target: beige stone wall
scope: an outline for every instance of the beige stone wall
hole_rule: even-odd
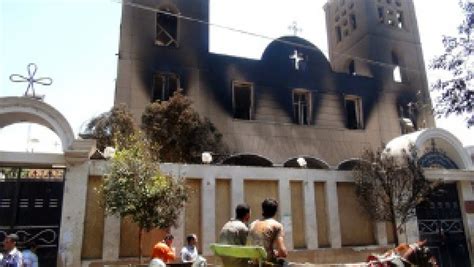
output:
[[[374,233],[375,226],[374,222],[370,220],[358,203],[357,197],[356,197],[354,184],[350,183],[338,183],[337,188],[339,208],[339,212],[341,229],[341,240],[343,246],[351,246],[372,245],[376,244]]]
[[[86,211],[84,227],[83,245],[81,254],[83,259],[98,259],[102,258],[103,233],[104,225],[104,209],[101,203],[101,194],[96,190],[102,183],[102,177],[98,176],[90,176],[88,183],[86,207]]]
[[[217,240],[219,236],[220,230],[222,227],[230,218],[235,217],[235,207],[231,207],[231,185],[230,180],[226,179],[216,179],[215,215],[216,220],[215,229],[215,235]]]
[[[317,213],[318,237],[318,241],[319,247],[325,248],[326,247],[330,247],[329,237],[328,232],[329,234],[327,208],[326,200],[325,185],[323,182],[316,182],[314,184],[316,215]]]
[[[293,220],[292,219],[293,240],[293,244],[295,249],[306,248],[305,229],[304,201],[303,196],[304,196],[303,191],[303,182],[299,181],[290,183],[291,191],[291,212]]]
[[[203,215],[206,216],[202,212],[202,205],[201,192],[202,188],[200,179],[187,178],[186,183],[191,192],[188,200],[185,206],[185,210],[184,229],[185,229],[184,236],[185,237],[189,234],[193,233],[197,235],[200,240],[202,236],[201,228],[202,224],[201,225]],[[202,252],[202,242],[198,242],[198,250]],[[207,210],[204,212],[212,212],[211,210]],[[182,244],[185,244],[184,239]]]

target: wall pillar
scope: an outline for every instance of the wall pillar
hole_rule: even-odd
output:
[[[203,252],[202,250],[203,256],[213,255],[209,248],[209,244],[216,242],[215,229],[216,222],[215,211],[215,178],[210,175],[206,175],[202,180],[202,188],[201,192],[202,196],[202,210],[211,212],[204,212],[201,217],[202,223],[202,235],[201,239]]]
[[[81,256],[85,217],[87,190],[89,165],[87,161],[75,164],[67,167],[64,188],[64,192],[61,221],[59,245],[58,246],[58,256],[57,265],[61,267],[70,267],[81,266]]]
[[[408,243],[413,243],[418,241],[419,240],[419,236],[418,221],[416,217],[411,217],[405,224],[402,228],[405,232],[401,233],[397,230],[398,239],[399,243],[403,242]],[[397,220],[397,224],[399,223]]]
[[[236,206],[239,204],[244,203],[244,179],[241,177],[232,177],[231,182],[231,211],[235,210]]]
[[[291,201],[291,191],[290,184],[288,179],[279,180],[278,186],[279,192],[279,210],[281,217],[281,222],[283,225],[285,231],[285,235],[284,239],[287,250],[294,250],[293,239],[292,224]]]
[[[312,182],[306,181],[303,183],[304,189],[304,205],[305,227],[305,233],[306,243],[307,249],[318,249],[318,230],[316,218],[317,218],[315,203],[315,198],[314,183]]]
[[[119,216],[113,215],[106,215],[104,222],[103,245],[102,256],[103,260],[110,261],[114,261],[119,259],[120,243],[120,225],[121,221]]]
[[[185,212],[184,208],[183,208],[180,213],[177,222],[177,227],[172,227],[170,231],[170,233],[174,236],[173,245],[176,249],[176,253],[179,253],[180,249],[184,246],[185,232],[185,227],[184,222],[185,216]]]
[[[338,205],[338,200],[337,183],[333,181],[327,181],[325,186],[326,194],[326,203],[327,207],[326,208],[328,215],[329,236],[329,240],[332,248],[341,248],[341,234],[340,219]]]
[[[385,246],[388,245],[387,233],[386,222],[376,222],[375,227],[375,236],[377,244],[381,246]]]

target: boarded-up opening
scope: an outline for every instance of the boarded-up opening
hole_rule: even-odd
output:
[[[251,217],[250,221],[253,221],[262,217],[262,212],[261,205],[262,201],[266,198],[273,198],[277,200],[279,199],[278,194],[278,181],[266,181],[246,180],[244,183],[244,198],[245,202],[250,206],[251,210]],[[280,220],[280,207],[274,219]]]
[[[98,176],[90,176],[88,180],[87,196],[86,205],[84,229],[82,253],[81,254],[83,259],[101,259],[102,257],[103,238],[104,226],[104,209],[101,200],[102,195],[96,190],[102,183],[102,177]]]
[[[389,222],[386,222],[386,228],[387,240],[388,244],[394,244],[395,241],[393,229],[395,227],[393,223]]]
[[[374,232],[375,226],[374,222],[370,220],[358,202],[355,191],[355,185],[350,183],[338,183],[337,188],[339,211],[341,230],[341,240],[343,246],[352,246],[375,245],[376,243]]]
[[[138,257],[138,228],[137,224],[133,223],[130,217],[126,217],[121,219],[120,234],[120,246],[119,257]],[[142,236],[143,257],[149,257],[152,249],[155,244],[163,239],[166,231],[158,229],[153,230],[149,232],[145,231]]]
[[[201,179],[186,179],[186,183],[190,191],[189,197],[187,202],[185,206],[185,217],[184,221],[185,237],[189,234],[195,233],[200,241],[202,239],[201,224],[202,213],[201,206],[202,201],[201,196]],[[199,252],[202,252],[202,242],[198,242],[198,245],[197,245]],[[186,244],[185,240],[183,240],[183,244]]]
[[[219,235],[220,231],[225,223],[232,217],[236,217],[234,213],[235,207],[231,207],[231,185],[230,180],[226,179],[216,179],[216,189],[215,204],[216,232],[216,236],[217,242]]]
[[[315,203],[317,218],[316,217],[317,222],[318,230],[317,228],[318,234],[318,243],[319,247],[324,248],[330,247],[329,237],[328,220],[326,198],[325,186],[324,182],[315,182],[314,185],[315,199]]]
[[[306,248],[305,231],[305,217],[304,212],[303,183],[300,181],[290,182],[291,192],[291,204],[292,222],[293,242],[294,248],[298,249],[301,248]]]

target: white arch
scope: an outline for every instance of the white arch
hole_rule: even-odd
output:
[[[473,169],[472,163],[470,158],[467,152],[463,147],[461,142],[453,134],[446,130],[439,128],[431,128],[400,136],[391,140],[386,147],[387,152],[389,150],[392,155],[401,155],[403,150],[408,151],[410,144],[413,144],[419,149],[428,142],[432,139],[440,139],[444,141],[448,144],[450,148],[448,151],[444,151],[449,158],[454,161],[459,168],[464,169]]]
[[[37,123],[50,129],[57,134],[61,141],[63,150],[64,151],[68,150],[73,142],[74,138],[74,133],[69,123],[61,113],[51,106],[41,101],[40,101],[26,97],[4,97],[0,99],[0,128],[16,123],[25,122]]]

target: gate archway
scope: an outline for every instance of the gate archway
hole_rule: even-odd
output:
[[[35,241],[39,244],[38,255],[41,260],[41,266],[79,266],[82,242],[83,224],[77,223],[84,220],[85,199],[87,190],[88,166],[88,160],[95,150],[95,140],[83,140],[74,138],[74,134],[70,125],[62,114],[51,106],[41,101],[26,97],[2,97],[0,101],[0,128],[14,124],[24,122],[36,123],[52,130],[60,138],[64,154],[39,154],[19,152],[8,152],[0,151],[0,241],[4,240],[5,234],[16,233],[20,238],[19,246],[23,246],[26,241]],[[55,163],[63,166],[58,169],[52,167]]]

